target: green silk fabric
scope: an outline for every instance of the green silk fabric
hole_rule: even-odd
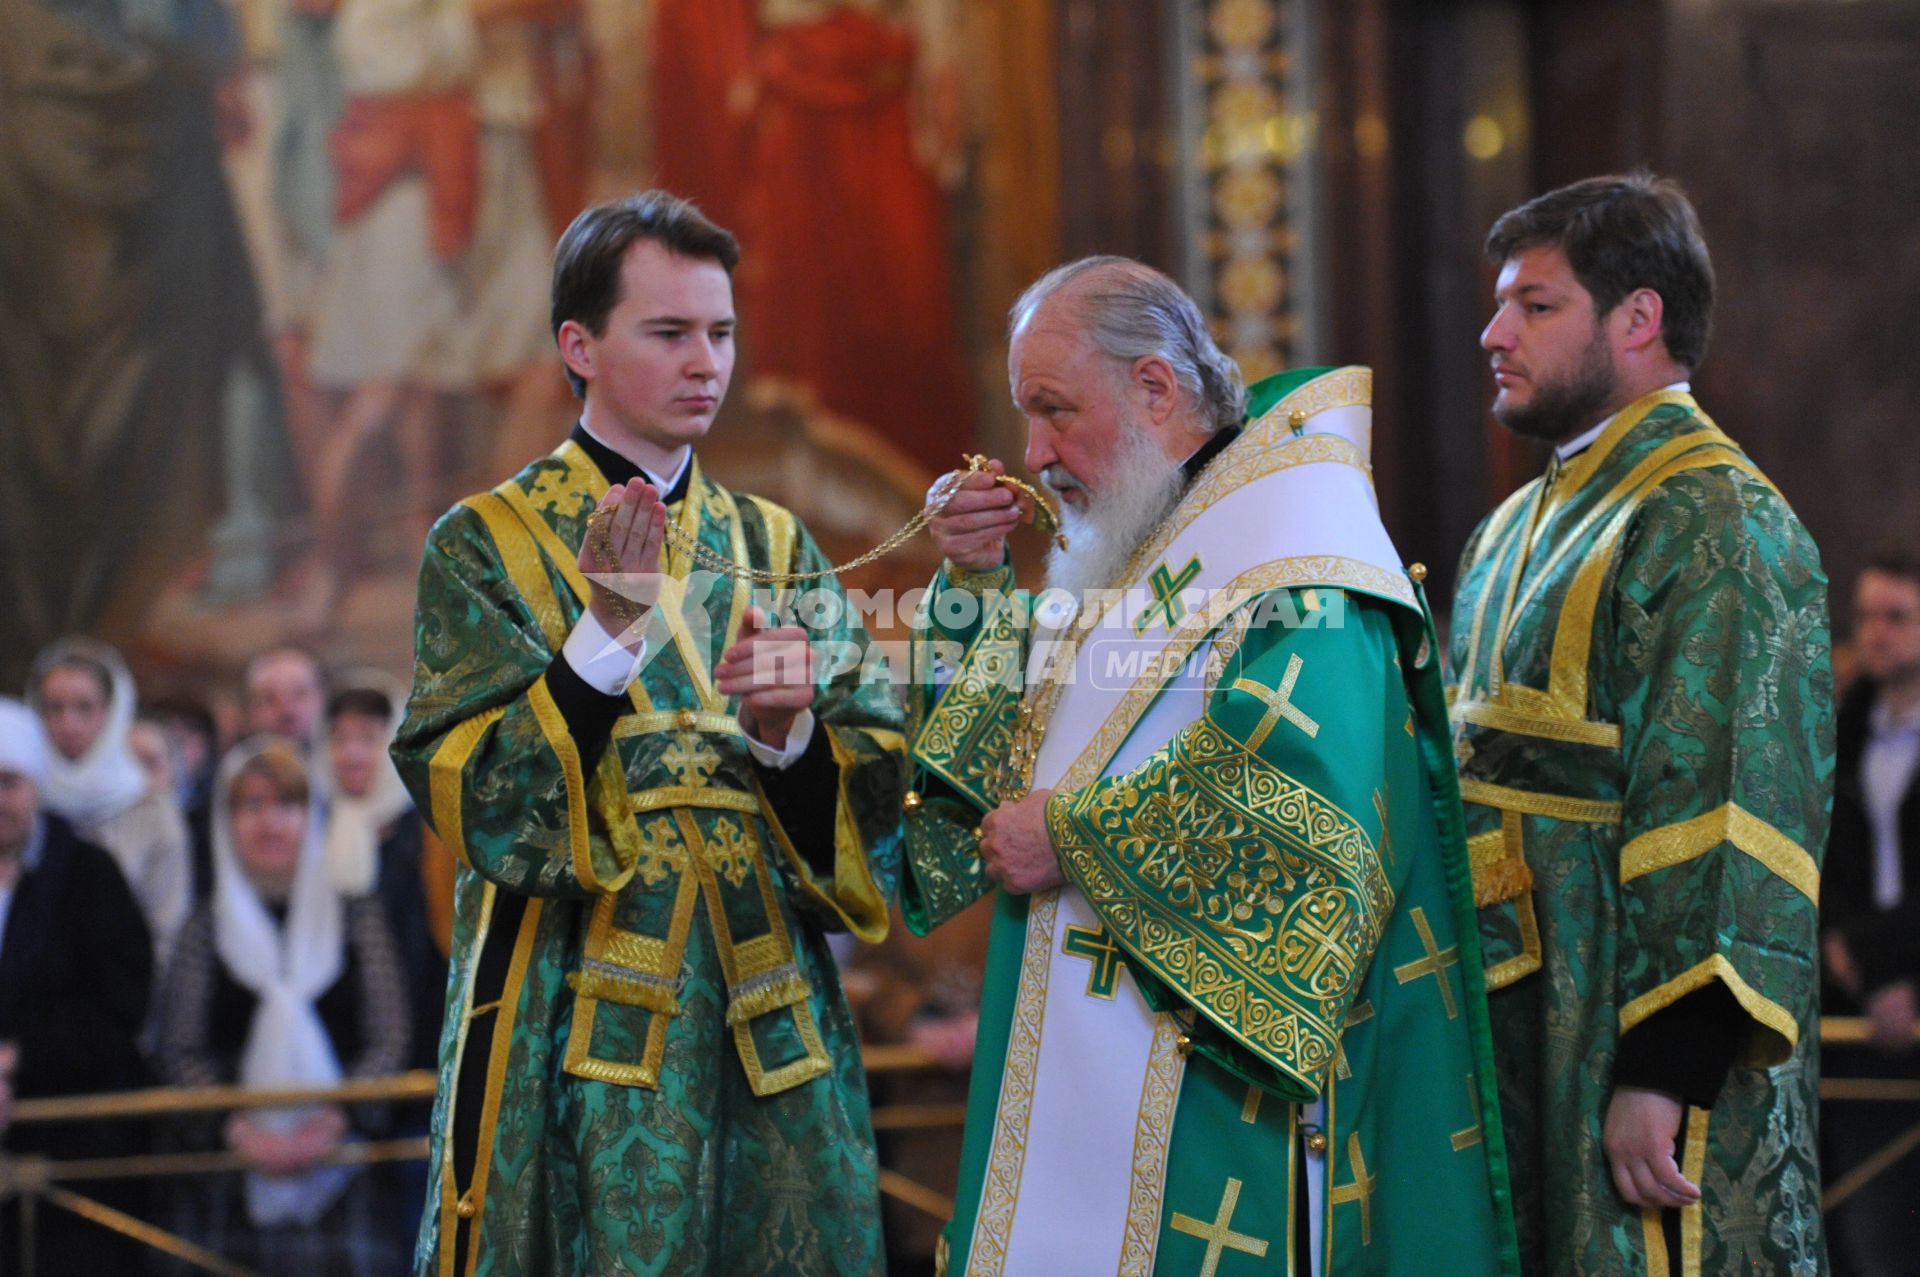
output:
[[[420,807],[461,860],[428,1201],[414,1269],[420,1274],[870,1274],[882,1271],[877,1169],[858,1035],[824,937],[830,929],[882,933],[900,862],[901,715],[893,689],[850,668],[821,669],[813,711],[839,768],[833,872],[823,874],[796,853],[733,720],[738,704],[698,690],[738,624],[747,595],[725,576],[691,601],[687,643],[653,632],[635,703],[619,721],[600,767],[584,774],[546,688],[545,671],[583,609],[570,569],[605,481],[580,451],[564,447],[493,492],[459,505],[434,527],[421,568],[413,694],[393,754]],[[696,472],[687,497],[668,511],[712,550],[762,568],[809,571],[827,566],[813,540],[784,509],[710,483]],[[846,613],[812,633],[823,648],[864,653],[867,636]],[[517,520],[525,511],[545,524],[539,535]]]
[[[1833,726],[1826,583],[1815,546],[1785,500],[1686,395],[1665,391],[1627,410],[1592,447],[1516,493],[1476,531],[1463,559],[1451,630],[1452,714],[1474,867],[1523,1257],[1529,1277],[1745,1273],[1814,1277],[1825,1272],[1815,1142],[1817,1091],[1816,895],[1832,792]],[[1735,1066],[1711,1112],[1689,1111],[1683,1171],[1698,1175],[1705,1203],[1681,1218],[1679,1254],[1664,1242],[1664,1221],[1625,1204],[1614,1187],[1602,1143],[1622,1035],[1714,982],[1730,990],[1747,1016]]]

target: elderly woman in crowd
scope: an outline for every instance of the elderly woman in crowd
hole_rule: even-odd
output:
[[[107,644],[75,636],[58,642],[43,651],[33,667],[28,695],[52,745],[43,802],[47,809],[69,821],[78,837],[105,848],[115,857],[146,919],[158,964],[162,966],[192,904],[191,844],[187,828],[170,792],[152,786],[130,743],[136,708],[135,684],[120,654]]]
[[[254,1088],[324,1086],[348,1077],[380,1076],[402,1068],[409,1041],[409,1008],[403,969],[378,896],[344,898],[328,876],[324,832],[307,763],[290,742],[264,737],[238,747],[223,760],[213,795],[214,888],[212,898],[187,921],[162,988],[160,1063],[169,1080],[181,1086],[239,1082]],[[224,1144],[253,1168],[239,1180],[183,1187],[181,1230],[238,1263],[266,1272],[391,1273],[404,1268],[404,1225],[391,1217],[369,1179],[328,1159],[356,1134],[352,1117],[340,1107],[313,1106],[238,1112],[223,1125]]]

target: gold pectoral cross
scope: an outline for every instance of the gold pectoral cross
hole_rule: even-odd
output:
[[[1423,907],[1415,906],[1411,911],[1411,916],[1426,954],[1424,958],[1396,967],[1394,973],[1399,983],[1403,985],[1431,975],[1437,979],[1448,1019],[1457,1018],[1458,1008],[1447,972],[1448,968],[1460,964],[1458,945],[1443,950],[1439,949]]]
[[[1092,964],[1087,990],[1089,996],[1106,1000],[1115,999],[1122,965],[1121,951],[1104,925],[1091,928],[1071,924],[1066,928],[1062,948],[1062,954],[1088,959]]]
[[[1171,1229],[1200,1239],[1207,1245],[1199,1277],[1215,1277],[1224,1250],[1230,1249],[1262,1259],[1268,1254],[1269,1244],[1267,1240],[1231,1231],[1231,1222],[1243,1185],[1240,1179],[1228,1177],[1224,1194],[1213,1221],[1207,1222],[1179,1212],[1172,1216]]]
[[[1175,629],[1187,610],[1180,593],[1202,572],[1202,562],[1196,554],[1176,573],[1164,561],[1154,569],[1149,578],[1149,584],[1156,601],[1144,610],[1134,624],[1135,633],[1143,635],[1154,626],[1156,614],[1163,616],[1169,630]]]
[[[1283,719],[1303,732],[1310,738],[1317,738],[1319,724],[1293,704],[1292,698],[1305,663],[1298,653],[1290,655],[1288,665],[1277,690],[1255,681],[1243,678],[1236,680],[1231,689],[1248,693],[1265,704],[1267,709],[1247,743],[1249,751],[1258,751],[1277,724]]]

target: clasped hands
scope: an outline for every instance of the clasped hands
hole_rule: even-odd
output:
[[[320,1163],[343,1144],[349,1128],[344,1111],[336,1106],[326,1106],[316,1110],[291,1129],[283,1131],[244,1113],[234,1115],[227,1120],[224,1133],[227,1146],[257,1171],[274,1176],[296,1175]]]
[[[1017,895],[1064,886],[1066,882],[1044,818],[1046,805],[1054,790],[1040,789],[1015,802],[1005,803],[985,815],[980,824],[979,850],[986,876]]]
[[[595,513],[606,512],[606,540],[615,561],[610,570],[599,562],[591,534],[580,549],[579,568],[590,580],[589,608],[602,628],[637,655],[644,640],[646,613],[658,602],[662,581],[660,562],[665,536],[666,508],[656,487],[639,479],[611,487]],[[737,640],[723,654],[713,673],[715,689],[722,695],[740,697],[739,722],[751,737],[772,749],[784,748],[797,717],[812,706],[816,693],[813,654],[805,629],[795,625],[779,626],[759,607],[750,607]],[[593,576],[597,574],[621,576],[620,590]]]

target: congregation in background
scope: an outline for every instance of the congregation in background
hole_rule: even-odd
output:
[[[175,700],[144,704],[122,655],[95,639],[70,638],[40,654],[22,700],[0,699],[0,1125],[6,1152],[63,1160],[164,1152],[229,1152],[250,1169],[243,1173],[87,1185],[105,1203],[260,1272],[389,1272],[404,1267],[426,1187],[417,1163],[360,1168],[326,1163],[345,1143],[426,1133],[425,1105],[298,1106],[164,1120],[7,1124],[13,1104],[29,1100],[156,1087],[324,1088],[348,1079],[388,1077],[436,1059],[446,972],[445,924],[454,866],[431,842],[387,755],[404,689],[376,670],[328,675],[314,655],[290,646],[261,653],[244,670],[240,738],[223,742],[205,705]],[[34,1223],[43,1272],[85,1260],[101,1272],[140,1272],[160,1258],[93,1224],[43,1207]],[[8,1239],[19,1237],[18,1197],[0,1220]]]

